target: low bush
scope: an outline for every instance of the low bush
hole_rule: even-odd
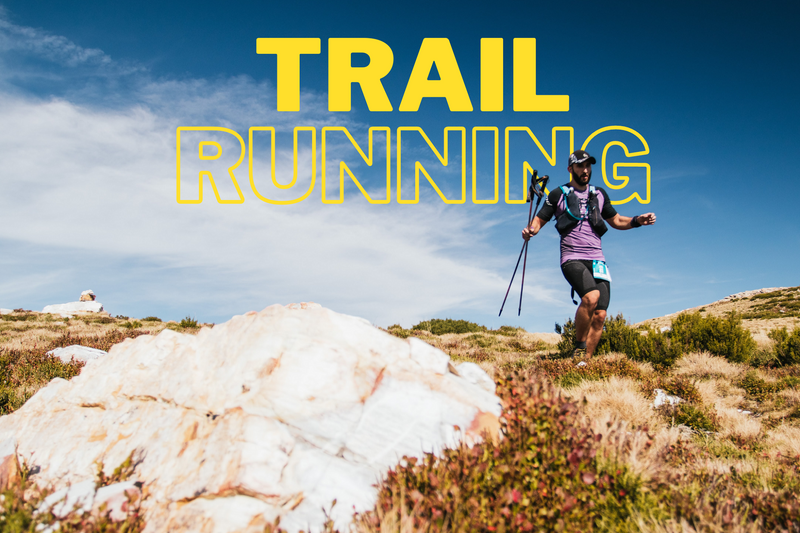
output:
[[[768,382],[758,376],[755,371],[749,371],[739,380],[735,384],[746,391],[748,398],[760,402],[764,401],[776,393],[785,388],[785,384],[781,382]]]
[[[784,326],[783,328],[772,330],[767,336],[775,342],[773,350],[775,356],[775,360],[779,365],[786,366],[800,364],[800,328],[795,328],[790,334]]]
[[[442,335],[450,333],[469,333],[482,332],[487,330],[487,328],[478,324],[464,320],[455,320],[449,319],[432,319],[418,323],[417,325],[412,326],[411,330],[416,330],[427,331],[434,335]]]
[[[643,336],[641,330],[631,327],[620,313],[616,316],[605,321],[603,333],[596,349],[596,354],[615,352],[623,353],[633,360],[647,362],[661,368],[671,367],[682,354],[681,347],[672,343],[667,334],[650,329]],[[575,338],[575,325],[571,318],[562,326],[556,323],[556,332],[561,334],[562,338],[557,347],[560,357],[567,357],[571,355],[574,348]]]
[[[411,330],[406,329],[402,328],[399,324],[393,324],[388,327],[387,330],[390,334],[400,338],[408,338],[411,334]]]
[[[179,324],[180,327],[185,328],[194,328],[198,327],[198,323],[197,320],[192,317],[187,315]]]
[[[377,508],[384,513],[399,508],[413,509],[414,528],[431,532],[512,531],[591,530],[602,525],[621,526],[642,497],[642,480],[620,465],[604,467],[598,460],[597,453],[600,436],[593,433],[581,416],[579,404],[561,398],[550,384],[519,374],[498,381],[498,390],[505,407],[501,423],[502,438],[495,444],[490,436],[483,442],[470,448],[465,445],[453,450],[445,450],[441,459],[429,454],[421,460],[411,458],[390,473],[380,490]],[[380,526],[377,516],[373,515],[375,529]]]
[[[674,414],[674,420],[676,424],[681,425],[681,424],[689,427],[696,431],[701,431],[714,432],[719,430],[719,422],[716,415],[700,406],[689,403],[680,403],[675,407]]]
[[[57,531],[61,533],[140,533],[145,527],[143,516],[138,502],[130,502],[125,520],[113,521],[107,513],[84,513],[78,509],[58,519],[51,511],[42,512],[38,510],[50,491],[39,489],[30,478],[31,470],[24,464],[20,464],[20,474],[0,496],[2,503],[0,507],[0,530],[4,533],[25,533],[39,531]],[[123,463],[117,470],[124,467]]]
[[[520,327],[516,327],[504,325],[499,328],[495,330],[488,330],[487,333],[495,335],[508,336],[515,336],[521,332],[525,332],[524,328]]]
[[[724,318],[713,316],[703,316],[698,313],[684,313],[673,319],[670,337],[672,342],[680,345],[683,352],[698,351],[707,351],[716,355],[722,356],[732,362],[739,363],[748,363],[756,350],[756,344],[749,332],[741,326],[741,318],[735,314],[730,314]]]

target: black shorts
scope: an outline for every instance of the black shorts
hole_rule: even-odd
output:
[[[569,260],[560,266],[565,278],[574,290],[578,293],[581,298],[591,291],[596,290],[600,292],[599,300],[595,309],[603,311],[607,310],[610,302],[610,283],[605,280],[595,279],[592,274],[592,260]]]

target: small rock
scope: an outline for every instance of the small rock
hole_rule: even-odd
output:
[[[95,292],[94,294],[92,290],[86,290],[81,293],[80,300],[81,302],[94,301],[95,301],[96,297]]]
[[[93,506],[93,512],[98,513],[102,510],[103,514],[107,514],[112,521],[122,521],[127,517],[130,503],[137,504],[141,497],[141,491],[135,481],[125,481],[102,487],[95,494]]]
[[[87,480],[63,488],[49,495],[42,503],[37,510],[38,513],[52,512],[57,518],[64,518],[69,514],[74,511],[78,514],[83,514],[90,511],[93,505],[95,495],[96,485],[93,480]]]
[[[660,407],[664,405],[676,405],[683,401],[682,399],[676,396],[668,395],[661,389],[655,389],[654,392],[656,396],[654,400],[653,407],[656,408]]]
[[[582,367],[587,365],[588,364],[584,361],[582,361],[576,364],[577,367]]]
[[[73,360],[86,363],[88,361],[96,359],[108,354],[106,351],[79,345],[72,345],[72,346],[57,348],[48,352],[46,354],[60,359],[67,364]]]

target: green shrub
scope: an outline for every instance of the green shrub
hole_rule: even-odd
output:
[[[525,332],[524,328],[520,327],[507,326],[505,325],[495,330],[488,330],[487,333],[495,335],[508,336],[516,336],[520,332]]]
[[[674,414],[674,419],[676,424],[681,424],[689,427],[697,431],[704,431],[713,432],[717,431],[719,426],[716,416],[708,412],[701,407],[688,403],[681,403],[676,406]]]
[[[663,380],[660,387],[668,394],[677,396],[683,400],[695,404],[699,404],[703,401],[698,389],[694,382],[685,376],[678,375],[670,379]]]
[[[144,321],[157,322],[161,322],[163,321],[159,318],[154,316],[149,316],[142,319]]]
[[[623,353],[633,360],[648,362],[657,367],[671,367],[682,354],[681,347],[672,343],[667,335],[661,332],[650,329],[643,336],[639,330],[628,325],[622,314],[606,320],[603,333],[596,349],[596,354],[615,352]],[[571,318],[562,326],[556,323],[556,331],[563,336],[557,347],[560,357],[569,357],[572,353],[575,341],[575,325]]]
[[[747,363],[753,355],[756,349],[756,344],[749,332],[741,326],[741,318],[735,314],[730,314],[724,318],[712,316],[702,316],[698,313],[684,313],[673,319],[670,337],[672,342],[680,344],[683,352],[696,351],[707,351],[713,354],[725,357],[728,361],[739,363]]]
[[[427,331],[435,335],[441,335],[451,333],[470,333],[486,331],[487,327],[463,320],[453,320],[449,319],[433,319],[421,322],[416,325],[412,326],[411,330],[416,330]]]
[[[768,382],[759,377],[755,371],[749,371],[738,381],[734,384],[745,390],[749,398],[760,402],[765,400],[774,394],[786,387],[782,382]]]
[[[390,325],[387,329],[388,332],[393,335],[400,338],[408,338],[411,334],[411,330],[406,329],[402,328],[399,324],[393,324],[395,325]]]
[[[800,328],[795,328],[790,334],[785,327],[771,331],[767,336],[775,342],[773,350],[778,364],[785,366],[800,364]]]
[[[185,328],[194,328],[198,327],[198,324],[196,320],[192,317],[187,315],[179,324],[180,327]]]

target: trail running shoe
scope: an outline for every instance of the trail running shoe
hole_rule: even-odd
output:
[[[575,348],[572,354],[573,359],[574,358],[581,359],[585,359],[586,357],[586,349],[584,348]]]

